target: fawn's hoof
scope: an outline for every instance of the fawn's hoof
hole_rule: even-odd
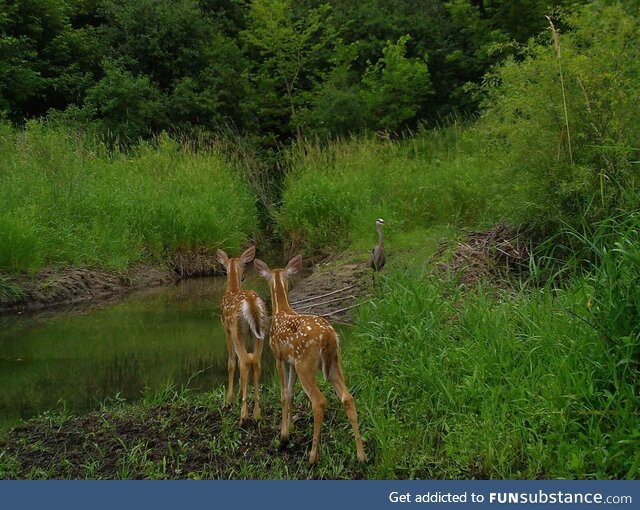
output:
[[[280,435],[280,438],[279,449],[282,450],[286,449],[288,447],[290,439],[289,440],[289,436],[284,436]]]

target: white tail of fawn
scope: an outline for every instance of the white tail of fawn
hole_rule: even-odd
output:
[[[357,457],[360,462],[365,462],[366,458],[358,426],[356,406],[353,398],[345,384],[339,356],[339,340],[336,332],[326,319],[313,315],[302,315],[293,311],[289,304],[287,295],[289,277],[299,271],[302,266],[302,258],[298,255],[290,260],[285,269],[270,269],[264,262],[258,259],[254,260],[254,267],[261,276],[268,280],[272,299],[273,315],[270,333],[270,345],[275,358],[281,393],[282,416],[280,436],[283,443],[288,440],[292,423],[291,410],[296,376],[299,377],[304,390],[311,401],[314,419],[313,438],[309,461],[312,465],[317,462],[320,433],[327,401],[317,384],[316,375],[319,367],[332,385],[343,405],[348,418],[351,423],[355,437]],[[290,364],[287,381],[285,381],[286,362]]]
[[[247,290],[241,290],[241,283],[245,264],[254,259],[256,248],[252,246],[243,252],[239,258],[229,258],[223,250],[217,250],[217,259],[225,267],[227,274],[227,283],[221,306],[221,319],[225,330],[228,356],[227,366],[228,370],[227,403],[231,404],[233,400],[233,388],[236,365],[236,357],[239,362],[241,393],[242,400],[240,425],[244,425],[248,419],[247,398],[247,389],[250,369],[253,371],[254,397],[253,419],[258,420],[262,414],[259,403],[259,381],[261,370],[261,356],[267,325],[267,315],[264,303],[255,291]],[[251,353],[249,350],[250,344],[254,345]]]

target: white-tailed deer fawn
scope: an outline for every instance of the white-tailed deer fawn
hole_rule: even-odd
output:
[[[225,267],[227,274],[227,283],[221,306],[221,319],[225,330],[228,356],[228,370],[227,403],[231,404],[233,400],[233,387],[236,364],[236,356],[239,362],[241,393],[242,400],[240,425],[244,425],[248,418],[247,399],[247,391],[249,372],[252,368],[255,397],[253,412],[253,418],[257,420],[261,415],[259,400],[259,381],[261,370],[261,354],[267,326],[267,315],[264,303],[254,291],[249,290],[241,291],[241,282],[245,265],[255,257],[255,247],[252,246],[243,252],[239,258],[229,258],[223,250],[217,250],[217,259]],[[253,343],[252,352],[248,352],[249,343]]]
[[[275,358],[281,393],[282,416],[280,436],[283,443],[288,440],[291,427],[291,411],[296,375],[300,378],[304,391],[311,401],[314,419],[313,438],[309,461],[312,465],[317,462],[320,433],[327,401],[317,384],[316,378],[317,370],[321,367],[324,375],[331,383],[343,405],[354,432],[358,460],[365,463],[366,459],[358,426],[357,413],[354,399],[347,389],[340,363],[338,335],[328,321],[320,316],[299,314],[293,311],[288,302],[288,278],[302,268],[302,258],[298,255],[290,260],[285,269],[270,269],[264,262],[258,259],[254,260],[254,266],[258,273],[268,280],[272,299],[273,314],[269,342]],[[288,381],[285,382],[285,363],[289,363]]]

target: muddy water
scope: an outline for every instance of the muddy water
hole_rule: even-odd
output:
[[[77,310],[55,315],[0,317],[0,428],[14,424],[21,418],[28,418],[48,410],[67,409],[74,412],[81,412],[96,408],[107,399],[123,398],[129,401],[141,398],[146,391],[152,393],[173,383],[178,387],[186,385],[193,390],[208,391],[226,382],[226,345],[219,317],[219,305],[224,289],[225,280],[221,278],[184,279],[175,285],[128,296],[123,300],[88,311]],[[263,377],[270,377],[273,368],[268,347],[263,352]],[[263,297],[267,293],[261,281],[247,279],[245,286],[259,291]]]

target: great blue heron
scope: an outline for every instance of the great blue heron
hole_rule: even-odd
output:
[[[375,223],[378,236],[378,244],[374,246],[371,252],[369,263],[370,267],[375,271],[381,271],[385,264],[384,241],[384,236],[382,230],[382,226],[385,222],[382,218],[378,218]]]

